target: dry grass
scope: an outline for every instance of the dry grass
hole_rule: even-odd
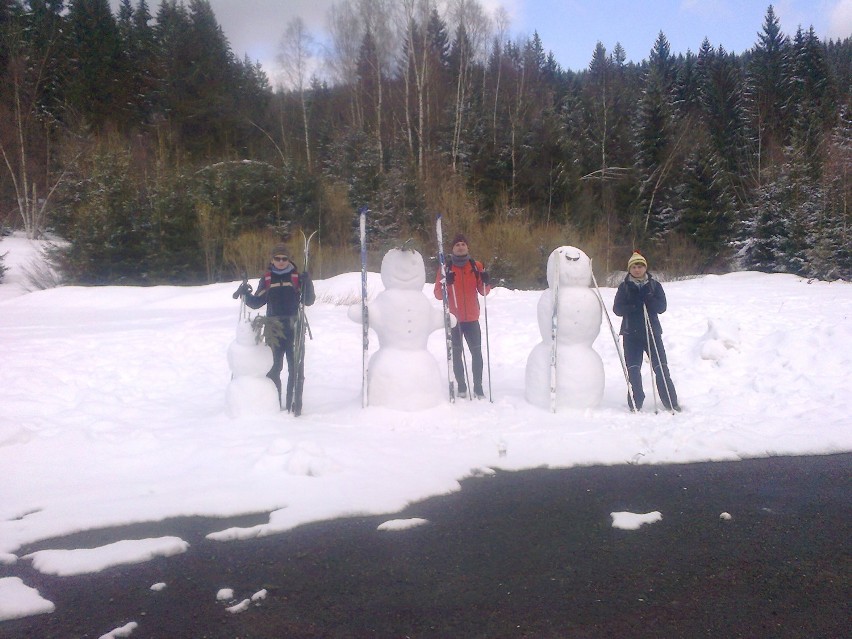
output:
[[[63,284],[63,278],[61,273],[53,266],[51,256],[56,247],[49,244],[47,247],[40,249],[38,258],[31,260],[28,264],[18,266],[23,276],[23,288],[29,292],[59,287]]]

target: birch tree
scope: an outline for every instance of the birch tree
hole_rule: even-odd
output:
[[[304,22],[299,16],[289,22],[279,44],[279,50],[278,61],[281,66],[288,88],[292,90],[297,94],[299,102],[302,122],[307,166],[310,172],[312,165],[312,159],[310,141],[310,129],[306,93],[306,87],[309,69],[313,54],[313,39],[306,29]]]
[[[350,88],[350,115],[352,124],[359,129],[363,126],[363,106],[357,80],[358,70],[359,50],[364,30],[359,16],[352,2],[346,1],[332,7],[328,15],[328,23],[331,40],[331,44],[326,60],[327,65],[336,84]]]
[[[423,179],[424,159],[427,138],[426,129],[426,103],[428,87],[431,80],[431,61],[428,23],[432,14],[436,9],[434,0],[402,0],[404,27],[405,55],[403,74],[406,92],[406,110],[407,136],[410,155],[415,156],[412,115],[409,99],[411,82],[413,81],[416,101],[416,163],[419,177]]]
[[[51,172],[53,161],[50,142],[51,116],[42,106],[52,74],[52,64],[60,57],[61,31],[57,13],[56,20],[44,19],[39,46],[34,46],[34,40],[26,40],[24,18],[20,16],[12,16],[1,26],[7,60],[7,68],[0,96],[0,153],[12,184],[17,212],[21,219],[27,238],[34,239],[44,231],[51,198],[73,162],[69,162],[57,175]],[[52,16],[48,10],[46,17]]]
[[[453,136],[451,146],[452,167],[454,172],[458,169],[457,164],[462,143],[462,133],[469,100],[471,85],[471,71],[472,65],[477,56],[483,56],[489,29],[489,20],[478,0],[455,0],[451,10],[451,14],[457,26],[453,49],[456,75],[456,95],[454,113]]]

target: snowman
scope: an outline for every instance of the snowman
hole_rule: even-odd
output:
[[[237,327],[235,340],[229,345],[227,357],[232,376],[226,392],[226,413],[233,418],[248,415],[275,413],[280,411],[278,393],[273,381],[266,376],[273,363],[272,350],[262,341],[258,342],[250,322],[242,318]]]
[[[602,359],[592,346],[599,332],[602,318],[600,302],[591,288],[592,278],[591,261],[583,251],[571,246],[562,246],[552,252],[547,261],[547,279],[549,288],[542,293],[537,308],[537,315],[542,341],[534,347],[528,358],[526,369],[526,400],[548,410],[551,406],[551,366],[553,349],[552,328],[554,301],[558,302],[556,349],[556,407],[585,409],[597,406],[602,398],[604,387],[604,373]]]
[[[403,410],[417,410],[435,406],[443,400],[447,379],[442,380],[437,361],[427,349],[428,335],[444,326],[443,311],[434,307],[423,291],[425,283],[425,268],[421,253],[410,249],[391,249],[382,259],[381,278],[385,288],[368,306],[369,325],[378,335],[379,348],[371,357],[368,364],[369,404]],[[356,304],[349,307],[349,318],[358,323],[362,321],[361,305]]]

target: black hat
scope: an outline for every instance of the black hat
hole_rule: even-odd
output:
[[[453,247],[456,243],[463,242],[469,245],[469,243],[465,235],[461,233],[457,233],[454,238],[452,242]]]
[[[273,247],[271,254],[272,256],[279,255],[289,256],[289,250],[286,244],[280,243]]]

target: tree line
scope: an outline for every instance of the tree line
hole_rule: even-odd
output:
[[[505,12],[488,15],[477,0],[453,0],[442,14],[434,0],[341,0],[331,9],[324,79],[313,72],[320,58],[301,19],[283,25],[279,60],[286,84],[274,89],[260,64],[235,56],[207,0],[164,0],[152,16],[146,0],[123,0],[115,16],[106,0],[0,0],[0,200],[6,225],[21,226],[31,237],[52,230],[68,241],[53,254],[69,281],[84,283],[188,283],[220,280],[263,268],[266,246],[303,228],[320,229],[319,266],[328,276],[356,266],[356,210],[368,206],[371,244],[376,251],[413,237],[431,254],[434,213],[442,212],[448,224],[475,237],[477,254],[499,278],[517,286],[540,282],[544,259],[557,244],[574,243],[594,255],[602,272],[622,268],[623,255],[639,247],[660,267],[677,274],[752,269],[831,279],[852,277],[849,234],[852,151],[852,40],[822,41],[812,28],[785,35],[770,4],[752,49],[736,55],[705,39],[695,52],[674,55],[661,31],[642,63],[629,63],[620,43],[610,52],[599,42],[586,70],[563,69],[538,36],[511,39]]]

